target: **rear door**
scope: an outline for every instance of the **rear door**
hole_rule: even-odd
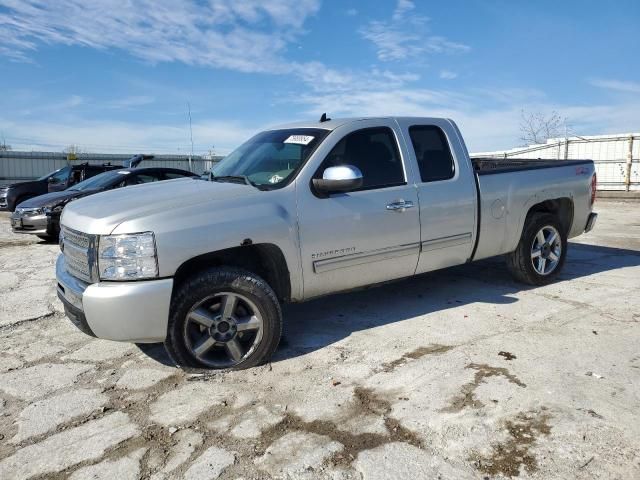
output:
[[[408,119],[399,119],[398,122],[407,141],[408,147],[418,166],[417,185],[420,207],[419,211],[421,228],[421,250],[416,273],[424,272],[464,263],[471,257],[476,234],[477,196],[474,174],[469,164],[468,155],[452,124],[448,120],[434,119],[430,120]]]
[[[417,189],[407,181],[409,177],[406,166],[406,150],[400,139],[396,123],[390,120],[371,122],[355,122],[334,131],[314,157],[315,162],[297,180],[298,211],[305,298],[411,275],[415,272],[419,250],[419,222]],[[331,195],[327,198],[316,195],[310,184],[311,178],[320,178],[327,166],[354,165],[363,172],[363,187],[357,191]],[[407,208],[395,208],[402,203]]]

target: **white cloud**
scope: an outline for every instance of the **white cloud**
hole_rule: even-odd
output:
[[[124,110],[149,105],[154,103],[156,99],[152,96],[146,95],[134,95],[112,100],[105,103],[105,108],[116,109],[122,109]]]
[[[288,43],[300,34],[305,20],[319,9],[319,0],[274,0],[267,2],[259,0],[212,0],[208,2],[159,0],[135,0],[131,1],[107,0],[99,2],[90,2],[82,0],[1,0],[0,4],[5,7],[7,13],[0,13],[0,54],[16,60],[28,59],[29,52],[37,49],[41,43],[75,45],[99,49],[119,49],[150,62],[181,62],[191,65],[213,66],[246,72],[278,72],[287,69],[280,57]]]
[[[394,61],[406,59],[429,53],[462,53],[470,51],[470,47],[461,43],[453,42],[441,36],[430,35],[427,24],[430,18],[413,12],[415,5],[411,0],[399,0],[390,20],[373,20],[359,30],[362,37],[372,42],[376,46],[378,59],[382,61]]]
[[[448,70],[441,70],[438,76],[442,79],[449,80],[454,79],[458,77],[458,74],[452,71]]]
[[[331,68],[320,62],[309,62],[305,64],[297,64],[292,66],[294,72],[305,82],[307,87],[318,92],[341,92],[357,90],[367,91],[373,89],[382,89],[397,88],[420,79],[419,75],[412,73],[396,73],[386,69],[382,70],[375,68],[364,71],[349,70],[345,69],[340,70]]]
[[[636,122],[637,112],[640,108],[640,101],[606,105],[581,106],[560,102],[553,102],[540,90],[515,88],[507,89],[482,89],[478,88],[460,91],[421,88],[404,85],[397,87],[360,88],[355,84],[349,88],[345,87],[342,91],[317,92],[299,97],[295,99],[304,106],[309,116],[314,117],[324,112],[333,117],[348,116],[414,116],[451,118],[459,124],[470,151],[485,151],[509,148],[516,146],[520,137],[519,126],[522,111],[556,111],[568,118],[574,132],[580,135],[628,132]]]
[[[191,150],[188,127],[184,122],[177,124],[142,124],[138,122],[92,121],[72,119],[62,119],[18,122],[5,118],[0,118],[0,131],[7,133],[7,141],[16,150],[60,151],[70,144],[78,145],[83,151],[98,152],[134,153],[138,152],[153,153],[172,153],[187,154]],[[251,136],[260,127],[252,129],[234,122],[205,120],[193,124],[193,133],[195,153],[206,153],[214,144],[216,152],[227,153]]]
[[[594,86],[608,90],[625,93],[640,93],[640,83],[636,82],[629,81],[625,81],[610,79],[592,79],[588,82]]]
[[[348,16],[355,16],[358,14],[358,10],[354,8],[350,8],[344,13]]]

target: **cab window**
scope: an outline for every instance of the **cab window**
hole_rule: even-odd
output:
[[[186,173],[178,172],[164,172],[164,178],[167,179],[175,179],[189,177],[193,175],[191,175]]]
[[[124,183],[125,186],[135,185],[152,182],[159,181],[160,179],[158,173],[148,173],[130,174],[127,178]]]
[[[335,145],[316,174],[316,178],[321,178],[325,169],[333,166],[350,165],[357,167],[363,174],[363,184],[360,190],[389,187],[406,184],[404,170],[395,138],[391,129],[387,127],[377,127],[358,130],[347,135]]]
[[[49,177],[49,182],[53,184],[57,184],[66,182],[69,178],[69,174],[71,169],[70,167],[65,167],[60,170]]]
[[[419,169],[422,182],[431,182],[451,179],[455,174],[455,164],[445,134],[439,127],[431,125],[432,126],[413,126],[409,128],[409,132]]]

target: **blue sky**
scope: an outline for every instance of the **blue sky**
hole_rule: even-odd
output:
[[[640,3],[636,0],[605,2],[592,0],[568,1],[450,0],[446,1],[224,0],[175,1],[0,0],[0,137],[17,149],[60,150],[73,143],[85,151],[179,153],[190,152],[187,103],[191,105],[195,153],[228,152],[257,130],[273,124],[317,117],[325,111],[331,116],[394,115],[449,116],[459,123],[471,151],[507,148],[520,144],[518,126],[522,111],[547,113],[555,110],[568,120],[570,132],[581,135],[640,131],[640,63],[637,58],[640,44]]]

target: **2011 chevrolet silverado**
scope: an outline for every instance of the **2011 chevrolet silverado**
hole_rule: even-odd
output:
[[[281,302],[294,302],[409,276],[506,253],[508,267],[517,280],[538,286],[552,281],[563,267],[567,252],[567,239],[592,229],[597,215],[592,212],[596,183],[593,161],[566,161],[470,159],[460,131],[452,120],[435,118],[370,118],[329,120],[324,115],[320,122],[288,124],[257,134],[215,166],[208,179],[176,179],[162,185],[150,184],[99,194],[73,202],[62,213],[61,253],[57,262],[58,294],[70,319],[87,334],[106,339],[144,343],[163,342],[177,365],[210,368],[245,368],[264,362],[276,350],[282,330]]]

